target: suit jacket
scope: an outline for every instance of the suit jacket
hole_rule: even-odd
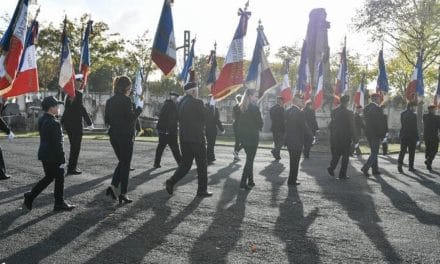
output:
[[[237,129],[238,122],[236,121],[239,119],[241,112],[240,108],[238,104],[236,104],[233,108],[233,117],[234,121],[233,122],[233,128],[236,129]]]
[[[180,142],[199,144],[205,144],[205,133],[204,135],[206,115],[203,103],[200,99],[195,98],[190,95],[185,95],[179,103],[178,108],[179,128],[179,132]]]
[[[358,138],[361,137],[362,133],[362,130],[366,131],[365,130],[365,125],[363,120],[360,114],[356,113],[354,114],[355,130],[356,134]]]
[[[8,134],[10,133],[10,129],[3,119],[3,118],[0,117],[0,130],[4,131],[7,135]]]
[[[205,103],[206,119],[206,134],[218,135],[217,134],[217,128],[221,131],[225,130],[224,129],[221,122],[219,118],[219,112],[217,108],[207,103],[206,105]]]
[[[377,139],[384,138],[384,137],[387,131],[386,127],[384,126],[385,122],[383,121],[385,117],[383,113],[383,110],[378,105],[374,103],[371,103],[366,106],[364,110],[365,130],[365,134],[367,138],[379,138]]]
[[[417,142],[419,139],[417,124],[417,115],[413,112],[409,110],[405,110],[405,111],[401,113],[401,122],[400,139],[402,140],[411,141]]]
[[[341,105],[332,111],[331,116],[331,127],[330,131],[331,135],[331,140],[334,147],[345,147],[343,148],[350,147],[352,142],[357,142],[357,138],[356,131],[354,123],[354,113]]]
[[[271,131],[274,132],[284,132],[285,126],[285,111],[283,107],[278,104],[277,104],[270,108],[270,117],[272,122],[271,127]]]
[[[304,112],[296,106],[294,105],[286,111],[285,116],[285,144],[289,150],[294,150],[301,151],[305,143],[306,138],[308,138],[312,136],[311,130],[309,128],[306,123]]]
[[[319,129],[316,119],[316,115],[315,111],[311,108],[304,108],[304,113],[306,121],[307,124],[312,131],[313,135],[316,130],[320,130]]]
[[[44,162],[50,162],[55,164],[60,165],[65,163],[65,159],[63,147],[63,135],[61,126],[57,119],[50,114],[46,113],[38,120],[38,126],[40,137],[40,143],[38,153],[38,159]]]
[[[424,131],[424,140],[427,141],[433,141],[438,142],[439,140],[438,133],[439,135],[440,125],[440,116],[428,113],[423,115]]]
[[[177,105],[173,100],[169,99],[167,100],[166,100],[161,110],[159,115],[159,119],[156,127],[159,133],[166,134],[177,135],[178,117]]]
[[[249,104],[248,109],[239,116],[238,122],[238,126],[237,130],[239,137],[241,143],[246,146],[258,146],[259,142],[259,131],[263,128],[263,123],[260,111],[257,106],[253,104]]]
[[[111,136],[134,137],[135,131],[136,122],[142,110],[141,108],[134,109],[132,102],[130,98],[120,93],[116,93],[116,94],[106,101],[105,114],[104,119],[106,124],[109,125],[109,129],[108,134]]]
[[[72,100],[66,96],[65,105],[65,109],[63,115],[61,119],[61,124],[67,129],[77,129],[82,130],[83,126],[83,118],[89,127],[92,123],[92,122],[83,104],[83,95],[80,91],[76,91],[76,97]]]

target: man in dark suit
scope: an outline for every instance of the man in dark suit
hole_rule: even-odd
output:
[[[400,142],[400,150],[398,160],[398,171],[403,174],[402,166],[404,157],[408,149],[409,157],[409,171],[415,172],[414,165],[415,150],[417,145],[419,141],[419,136],[417,126],[417,116],[415,110],[417,104],[414,102],[409,102],[405,111],[401,113],[401,119]]]
[[[0,180],[5,180],[10,178],[10,177],[6,172],[5,161],[4,163],[3,153],[1,147],[0,148]],[[8,126],[0,116],[0,130],[5,132],[8,136],[8,138],[10,141],[14,138],[14,134]]]
[[[216,160],[214,150],[217,134],[217,129],[219,129],[223,135],[225,132],[219,117],[219,112],[215,105],[215,101],[213,99],[212,95],[208,95],[208,101],[205,105],[206,111],[206,121],[205,132],[207,143],[207,157],[208,165],[212,164]]]
[[[241,114],[240,105],[242,99],[242,95],[240,94],[239,94],[235,96],[236,104],[233,108],[233,120],[234,118],[233,125],[234,137],[235,141],[233,154],[234,158],[235,162],[236,161],[240,160],[238,155],[239,151],[243,148],[243,146],[240,142],[237,130],[238,126],[238,120]]]
[[[320,130],[319,129],[316,118],[316,114],[314,108],[313,110],[313,105],[311,100],[308,100],[305,104],[305,106],[303,110],[305,117],[307,126],[308,126],[311,131],[311,136],[305,138],[305,142],[303,151],[304,157],[305,158],[309,158],[311,148],[316,135],[316,131]]]
[[[178,145],[177,134],[178,119],[177,104],[177,99],[179,94],[175,92],[170,92],[170,99],[167,99],[161,109],[158,122],[156,126],[159,138],[159,142],[156,151],[155,157],[154,168],[160,168],[161,157],[164,150],[167,145],[169,145],[175,160],[178,165],[181,160],[181,155],[180,150]]]
[[[366,106],[364,111],[365,129],[365,134],[367,138],[370,148],[370,154],[368,159],[361,169],[365,177],[369,177],[368,169],[372,168],[372,172],[375,176],[380,174],[378,164],[378,156],[380,143],[382,138],[384,138],[386,131],[383,120],[384,116],[382,108],[379,106],[380,98],[380,94],[375,93],[370,96],[372,101]]]
[[[361,115],[363,109],[362,106],[358,105],[357,107],[356,105],[356,111],[354,115],[355,131],[356,136],[357,134],[358,141],[361,137],[362,133],[362,131],[365,131],[365,124]],[[352,147],[353,147],[351,152],[353,156],[355,152],[358,157],[359,155],[363,154],[362,153],[359,146],[359,142],[353,142]]]
[[[349,100],[349,96],[345,95],[340,98],[340,104],[337,108],[332,111],[331,115],[330,134],[332,154],[332,158],[329,167],[327,168],[328,172],[331,176],[334,176],[334,171],[342,155],[342,159],[339,175],[339,179],[345,179],[349,178],[347,175],[347,168],[349,160],[350,150],[351,146],[353,142],[357,142],[356,138],[353,112],[347,109],[347,107]]]
[[[440,116],[435,115],[436,109],[436,105],[430,105],[428,108],[428,113],[423,115],[424,130],[425,152],[425,164],[428,170],[432,172],[432,163],[438,151],[439,142],[439,138],[438,136],[440,128]]]
[[[65,159],[63,147],[63,135],[60,123],[57,121],[56,116],[58,113],[58,104],[61,103],[51,96],[43,99],[42,104],[42,108],[45,112],[38,122],[38,127],[40,135],[40,144],[38,152],[38,159],[42,162],[45,174],[45,177],[38,182],[32,189],[31,192],[24,193],[24,200],[23,207],[31,211],[33,200],[55,179],[54,197],[55,197],[54,211],[69,211],[76,207],[65,202],[63,197],[64,183],[64,177]]]
[[[290,162],[290,168],[288,182],[288,186],[295,186],[301,184],[297,181],[298,175],[299,163],[301,155],[304,145],[304,139],[309,136],[311,136],[311,132],[306,123],[304,113],[301,109],[303,99],[299,95],[295,95],[293,99],[293,105],[286,111],[285,116],[285,144],[289,152]]]
[[[271,152],[276,161],[277,161],[281,159],[280,155],[280,151],[283,145],[284,135],[284,129],[285,117],[284,119],[285,110],[283,106],[283,100],[281,96],[277,96],[277,104],[270,108],[271,128],[271,129],[273,136],[274,146]]]
[[[83,173],[77,168],[77,164],[80,151],[83,133],[83,118],[88,126],[92,126],[92,122],[83,104],[83,95],[81,91],[77,90],[76,89],[74,98],[66,96],[65,105],[65,109],[63,115],[61,119],[61,123],[66,131],[69,139],[70,145],[70,149],[69,160],[67,168],[67,175],[77,175]],[[82,82],[82,77],[78,77],[76,80],[76,87],[79,88]]]
[[[196,160],[198,179],[198,184],[197,197],[207,197],[212,196],[212,193],[207,191],[207,169],[206,144],[204,132],[205,128],[206,112],[203,103],[200,99],[197,99],[198,93],[198,88],[196,82],[190,82],[183,86],[186,94],[181,100],[178,106],[179,128],[179,135],[182,154],[182,160],[173,176],[166,181],[166,189],[169,194],[173,194],[174,185],[186,175],[191,168],[194,159]]]

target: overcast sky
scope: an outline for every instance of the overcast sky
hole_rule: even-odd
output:
[[[351,27],[352,17],[356,14],[356,9],[362,6],[364,0],[255,0],[251,0],[248,10],[253,13],[249,21],[248,33],[245,39],[245,49],[246,59],[250,60],[255,42],[258,20],[261,19],[273,55],[281,46],[297,43],[301,44],[305,37],[310,9],[321,7],[327,10],[327,19],[331,24],[329,31],[329,41],[331,52],[336,54],[341,48],[344,36],[347,35],[347,47],[349,54],[359,53],[363,55],[363,61],[375,62],[380,43],[368,43],[365,34],[356,33]],[[84,13],[91,13],[92,19],[107,22],[112,32],[119,32],[124,39],[132,39],[148,29],[152,39],[157,26],[163,2],[163,0],[39,0],[37,4],[41,5],[40,22],[50,22],[60,23],[66,13],[69,17],[78,17]],[[214,41],[218,43],[217,51],[220,56],[225,55],[238,23],[237,9],[244,6],[245,1],[229,0],[175,0],[172,8],[174,20],[176,41],[179,46],[183,41],[183,31],[187,29],[191,31],[192,36],[197,35],[196,54],[209,54],[209,50],[212,49]],[[16,4],[14,0],[3,0],[0,9],[0,14],[8,13],[12,14]],[[0,23],[0,28],[6,28],[5,23]],[[272,55],[269,60],[275,60]],[[35,12],[35,6],[31,10]]]

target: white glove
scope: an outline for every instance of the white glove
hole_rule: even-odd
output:
[[[227,132],[224,130],[220,132],[222,133],[221,134],[223,135]]]
[[[138,108],[142,108],[142,110],[144,106],[144,102],[142,100],[138,100],[136,103],[136,107]]]
[[[421,141],[417,141],[416,144],[417,148],[418,147],[421,145]]]
[[[14,133],[11,131],[10,132],[8,135],[8,140],[11,142],[15,137]]]
[[[60,165],[59,168],[61,169],[65,169],[66,168],[66,164],[64,163]]]
[[[91,125],[86,127],[87,130],[94,130],[94,127],[95,129],[93,122]]]
[[[354,148],[358,148],[359,147],[359,143],[356,143],[354,146]]]

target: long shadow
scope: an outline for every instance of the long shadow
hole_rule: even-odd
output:
[[[276,222],[274,232],[285,244],[285,251],[289,261],[289,263],[320,263],[319,250],[315,241],[307,237],[307,231],[316,218],[317,218],[319,209],[317,207],[306,216],[304,214],[304,209],[296,188],[289,187],[288,195],[283,203],[279,206],[279,215]]]
[[[400,262],[401,258],[388,240],[386,235],[379,223],[381,220],[377,213],[375,204],[370,194],[372,191],[367,182],[367,178],[363,177],[353,179],[334,181],[330,182],[322,177],[315,177],[316,182],[321,188],[325,197],[329,200],[339,203],[346,212],[348,217],[354,221],[360,229],[382,254],[385,259],[390,262]],[[325,170],[325,168],[321,166],[315,167],[302,167],[312,175],[319,175],[319,171]],[[348,175],[354,175],[355,170],[349,162],[348,171]]]
[[[267,182],[270,182],[272,190],[271,191],[271,206],[273,207],[277,207],[277,200],[279,192],[281,187],[285,182],[287,178],[283,177],[279,177],[285,169],[284,164],[282,163],[277,162],[273,162],[268,165],[262,170],[258,173],[264,176],[265,176]]]
[[[65,222],[62,226],[52,232],[49,236],[37,243],[21,250],[6,258],[2,261],[6,263],[37,263],[61,249],[90,228],[96,225],[106,218],[114,212],[114,207],[105,197],[104,190],[96,194],[85,207],[90,209],[88,209],[75,215],[69,220]],[[150,175],[148,171],[134,177],[134,181],[130,182],[132,188],[138,184],[144,183],[165,172]],[[82,193],[81,188],[75,188],[74,192]],[[102,178],[93,180],[93,182],[100,180],[102,181]],[[160,192],[165,192],[161,190]]]
[[[209,180],[208,185],[214,185],[220,183],[222,179],[224,179],[228,177],[234,172],[240,169],[241,165],[236,161],[231,161],[227,166],[220,169],[214,174],[210,175],[208,175]]]
[[[235,248],[237,243],[242,235],[242,227],[241,227],[245,214],[245,209],[246,201],[249,191],[241,191],[238,189],[239,181],[229,178],[225,182],[221,197],[216,209],[212,223],[208,228],[197,240],[193,245],[190,254],[190,263],[205,263],[209,262],[214,263],[228,263],[227,256],[229,252]],[[226,208],[226,206],[236,197],[235,203]]]
[[[420,223],[429,225],[440,226],[440,215],[428,212],[420,208],[414,200],[404,191],[398,190],[388,183],[379,175],[376,176],[376,178],[382,189],[382,192],[388,197],[395,208],[401,211],[409,214],[414,216]]]
[[[408,177],[416,181],[423,186],[431,190],[438,195],[440,195],[440,183],[434,181],[427,178],[429,175],[420,171],[416,171],[415,173],[419,178],[404,174]]]

